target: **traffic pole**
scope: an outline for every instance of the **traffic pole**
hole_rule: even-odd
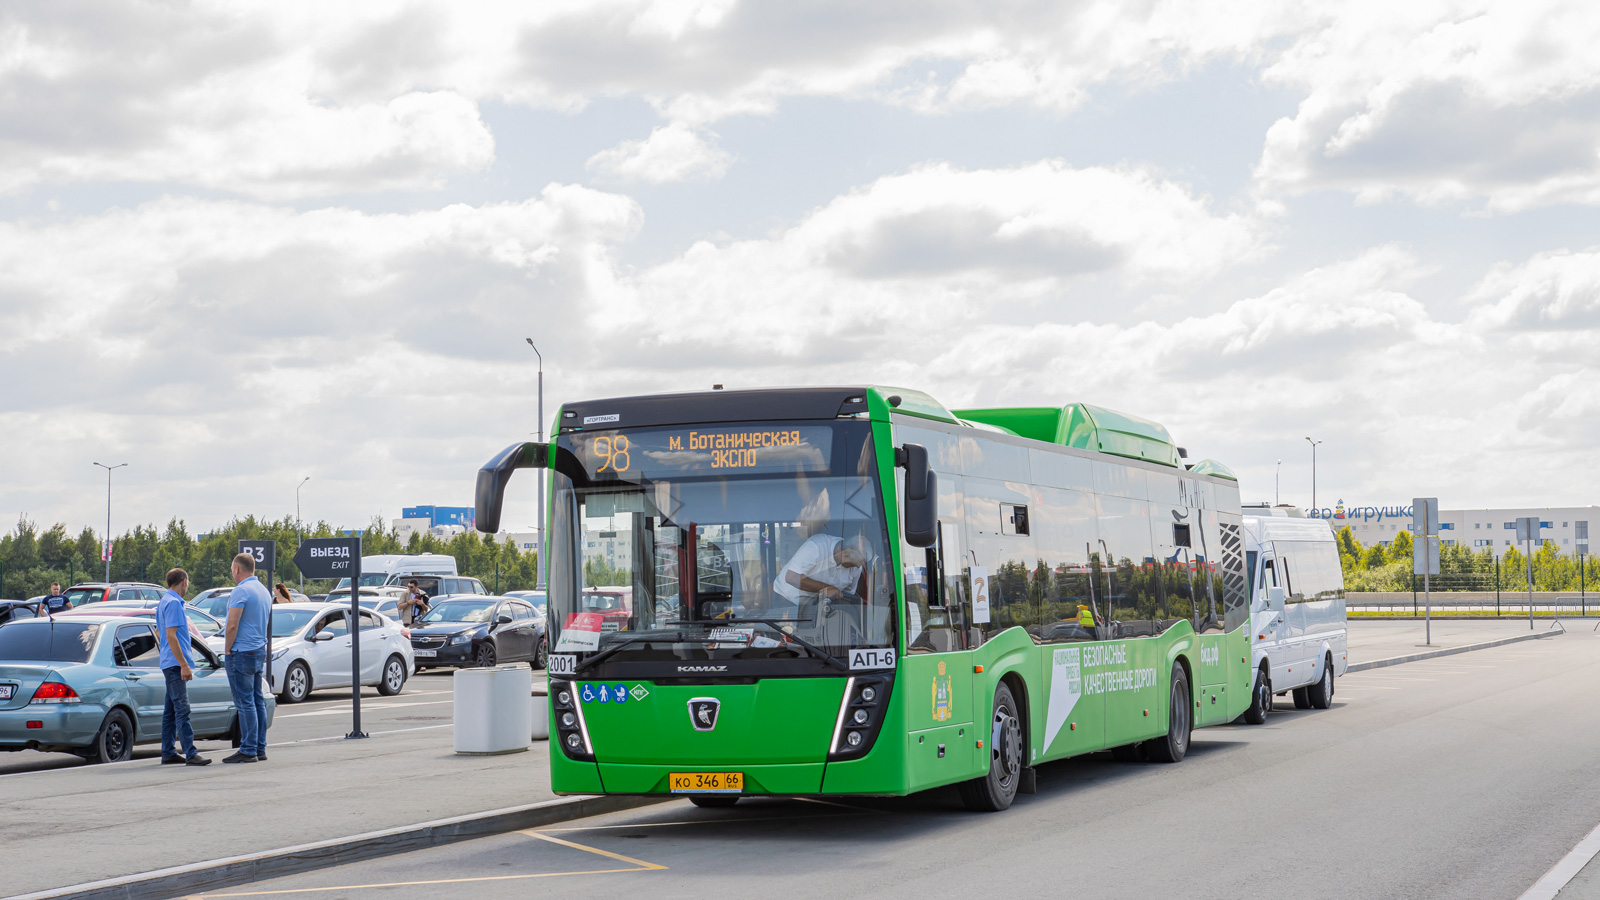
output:
[[[359,543],[352,564],[349,627],[352,643],[352,731],[346,735],[346,739],[362,739],[370,736],[361,729],[361,702],[360,625],[359,588],[361,576],[361,559]]]

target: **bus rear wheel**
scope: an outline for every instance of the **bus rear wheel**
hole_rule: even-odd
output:
[[[735,796],[718,795],[696,795],[689,798],[694,805],[701,808],[730,808],[736,805],[740,797]]]
[[[1002,682],[996,687],[988,744],[990,762],[989,770],[985,775],[957,785],[966,807],[977,811],[1000,811],[1009,807],[1014,800],[1021,777],[1023,752],[1020,722],[1014,698],[1008,686]]]
[[[1264,724],[1273,707],[1273,695],[1266,671],[1258,670],[1250,706],[1244,714],[1243,719],[1247,724],[1256,725]]]
[[[1168,730],[1166,735],[1146,742],[1144,747],[1147,757],[1156,762],[1173,763],[1181,761],[1186,754],[1192,733],[1193,714],[1190,705],[1190,691],[1187,675],[1182,666],[1175,664],[1172,671],[1170,693]]]

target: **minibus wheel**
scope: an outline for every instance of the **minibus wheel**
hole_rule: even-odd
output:
[[[1273,704],[1273,694],[1265,669],[1260,669],[1257,673],[1250,706],[1242,717],[1247,724],[1256,725],[1264,724]]]
[[[1322,676],[1317,683],[1307,688],[1307,698],[1311,707],[1317,709],[1326,709],[1330,707],[1334,692],[1334,679],[1332,669],[1331,656],[1325,658]]]

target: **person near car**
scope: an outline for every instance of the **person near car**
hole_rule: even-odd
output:
[[[161,764],[208,765],[212,760],[201,756],[195,745],[186,683],[193,679],[193,663],[190,645],[190,629],[183,597],[190,585],[186,570],[175,568],[166,573],[167,588],[156,608],[157,635],[159,644],[159,661],[165,680],[166,688],[161,731]]]
[[[280,583],[275,584],[273,599],[274,604],[283,603],[292,603],[293,599],[284,583]]]
[[[271,599],[265,586],[255,575],[255,560],[250,554],[240,553],[232,560],[231,575],[237,586],[229,595],[225,637],[225,666],[234,703],[238,713],[241,743],[237,752],[224,759],[223,763],[245,763],[265,760],[266,707],[261,682],[265,661],[269,610]]]
[[[57,582],[52,582],[50,586],[50,593],[40,601],[43,608],[41,612],[52,614],[67,611],[71,606],[69,600],[61,591],[61,585]]]
[[[408,589],[406,594],[397,605],[402,624],[408,627],[428,611],[429,607],[429,595],[419,586],[417,581],[413,580],[408,583]]]

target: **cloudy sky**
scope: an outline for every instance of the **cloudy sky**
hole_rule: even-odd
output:
[[[1600,503],[1594,455],[1600,423],[1600,11],[1592,2],[1172,2],[607,0],[527,3],[18,2],[0,6],[0,521],[102,523],[106,463],[120,463],[113,531],[178,515],[199,531],[241,514],[291,515],[300,478],[306,518],[353,524],[415,504],[467,504],[476,466],[535,427],[535,340],[544,354],[547,401],[706,387],[875,382],[923,388],[952,405],[1096,403],[1163,421],[1181,444],[1239,470],[1247,498],[1271,499],[1280,458],[1284,501],[1310,502],[1309,435],[1319,438],[1318,500],[1381,505],[1437,494],[1445,507]],[[532,522],[531,487],[506,520]]]

